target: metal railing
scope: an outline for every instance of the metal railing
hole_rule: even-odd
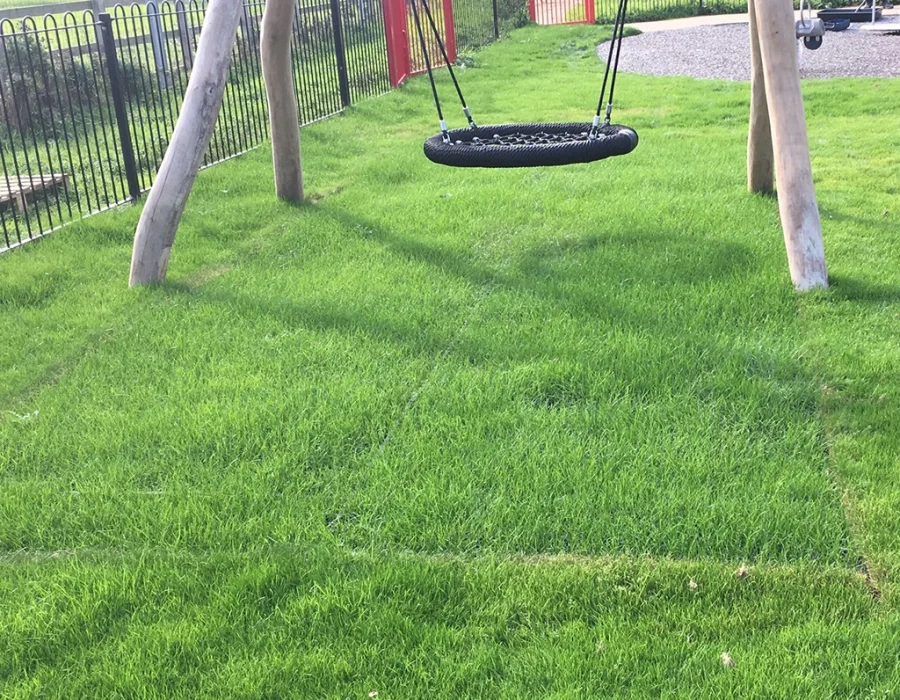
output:
[[[95,17],[90,11],[0,21],[0,251],[16,247],[74,220],[135,199],[150,188],[175,124],[191,70],[205,8],[202,3],[178,2],[117,7]],[[357,101],[389,91],[385,36],[380,0],[305,0],[297,5],[292,50],[298,107],[303,125],[334,114]],[[203,166],[215,164],[257,147],[267,138],[268,120],[259,56],[259,36],[264,0],[251,0],[244,5],[222,108]]]

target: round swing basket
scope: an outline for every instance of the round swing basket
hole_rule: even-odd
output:
[[[429,160],[439,164],[458,167],[508,168],[551,166],[592,162],[615,156],[626,155],[635,149],[638,143],[637,133],[629,127],[615,124],[606,124],[599,127],[594,136],[590,137],[591,123],[539,123],[499,125],[449,130],[450,143],[445,143],[441,133],[430,138],[424,143],[424,151]]]

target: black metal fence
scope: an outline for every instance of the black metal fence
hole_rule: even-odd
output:
[[[20,245],[77,218],[133,200],[149,188],[166,149],[184,95],[205,10],[203,4],[178,2],[117,7],[95,17],[89,12],[0,21],[0,251]],[[297,3],[293,55],[299,111],[304,124],[326,117],[359,100],[390,90],[381,0],[319,0],[317,4]],[[204,163],[205,167],[258,147],[267,137],[267,112],[259,58],[259,29],[264,0],[251,0],[244,6],[221,113]]]
[[[453,15],[457,50],[460,54],[466,51],[486,45],[509,31],[528,24],[527,0],[453,0]]]

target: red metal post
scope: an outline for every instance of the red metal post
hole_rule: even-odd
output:
[[[528,14],[530,21],[535,22],[537,21],[536,14],[536,5],[535,0],[528,0]]]
[[[390,83],[394,87],[398,87],[411,73],[409,42],[405,0],[383,0],[382,4],[384,17],[389,76]]]
[[[445,35],[444,40],[448,58],[452,64],[457,58],[457,53],[454,18],[453,11],[453,0],[443,0],[443,7]]]
[[[595,9],[595,0],[584,0],[585,8],[585,24],[595,24],[596,20]]]

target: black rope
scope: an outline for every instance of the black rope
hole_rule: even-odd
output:
[[[450,74],[455,89],[470,127],[477,128],[466,102],[457,79],[443,41],[436,25],[427,0],[408,0],[412,7],[416,29],[428,76],[437,113],[439,118],[443,143],[450,143],[450,138],[443,114],[429,54],[425,39],[417,3],[421,2],[431,30]],[[619,0],[609,51],[595,117],[587,138],[593,140],[600,131],[600,118],[605,100],[607,84],[610,89],[608,102],[606,107],[605,124],[609,125],[612,110],[614,93],[624,32],[628,0]]]
[[[429,6],[427,0],[421,0],[425,13],[448,70],[465,115],[470,126],[474,128],[477,126],[474,121],[466,102],[456,77],[452,64],[446,51],[445,45],[438,30]]]
[[[601,89],[595,114],[599,117],[602,111],[609,75],[613,60],[613,55],[621,12],[625,0],[620,0],[617,10],[616,17],[614,22],[613,35],[610,41],[609,51],[607,60]]]
[[[624,31],[627,0],[620,0],[618,7],[613,29],[613,35],[610,41],[609,52],[595,115],[598,119],[603,111],[607,86],[612,70],[612,78],[609,102],[607,106],[606,120],[608,124],[611,113],[613,92],[618,68],[619,56]],[[615,61],[612,59],[615,50]],[[595,126],[591,133],[597,130]]]
[[[440,122],[441,131],[445,142],[449,143],[449,138],[441,107],[436,85],[433,74],[430,59],[425,42],[416,2],[418,0],[410,0],[413,9],[414,19],[421,48],[423,54],[436,108]]]
[[[628,0],[622,0],[622,14],[619,35],[616,52],[615,63],[613,69],[608,106],[606,116],[607,124],[609,121],[613,103],[613,97],[617,76],[622,43],[624,35],[625,21],[625,16],[627,9]]]

